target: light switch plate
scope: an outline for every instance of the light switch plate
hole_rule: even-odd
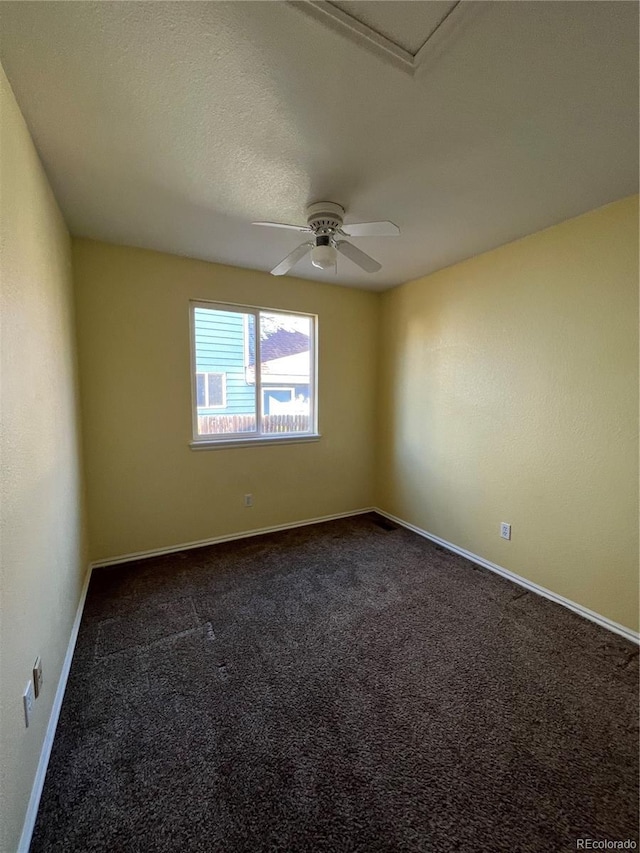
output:
[[[25,726],[29,727],[31,716],[33,710],[34,698],[33,685],[31,680],[29,680],[23,694],[23,701],[25,721]]]

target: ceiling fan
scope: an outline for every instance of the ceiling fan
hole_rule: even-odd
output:
[[[292,230],[313,235],[313,239],[303,243],[295,249],[270,272],[274,275],[284,275],[310,251],[312,265],[322,270],[337,269],[337,252],[341,253],[368,273],[373,273],[381,270],[381,265],[354,245],[340,237],[382,237],[399,235],[400,231],[396,225],[388,221],[368,222],[343,225],[345,210],[341,205],[331,202],[318,202],[307,207],[307,225],[303,226],[269,222],[255,222],[251,224]]]

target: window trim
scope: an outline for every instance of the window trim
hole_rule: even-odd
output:
[[[190,299],[189,304],[189,331],[190,343],[192,435],[189,444],[192,449],[208,449],[233,446],[248,446],[252,444],[304,443],[316,441],[321,437],[318,431],[318,402],[317,398],[318,378],[318,315],[307,312],[260,306],[251,306],[243,304],[202,299]],[[261,371],[257,368],[260,363],[260,313],[287,314],[309,318],[312,324],[312,330],[309,338],[310,346],[311,369],[309,377],[310,426],[309,432],[278,434],[269,434],[258,431],[228,434],[222,434],[218,437],[198,434],[198,422],[196,356],[195,311],[198,307],[207,310],[223,310],[233,313],[241,313],[254,316],[256,339],[255,345],[254,394],[256,417],[256,427],[262,422],[263,408]],[[248,341],[245,339],[245,352],[248,352]],[[245,333],[249,324],[244,322]]]

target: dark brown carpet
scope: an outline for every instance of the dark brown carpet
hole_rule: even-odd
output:
[[[367,515],[94,571],[31,848],[37,851],[175,851],[179,852],[259,851],[426,851],[433,853],[495,851],[575,851],[577,838],[638,841],[637,647],[559,607],[402,529],[385,529],[377,515]]]

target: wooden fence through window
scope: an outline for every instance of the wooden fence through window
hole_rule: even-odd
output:
[[[256,431],[256,416],[251,414],[241,414],[237,415],[198,415],[198,430],[200,435],[217,434],[229,434],[248,433]],[[267,434],[282,433],[297,433],[309,431],[309,414],[273,414],[262,416],[262,432]]]

